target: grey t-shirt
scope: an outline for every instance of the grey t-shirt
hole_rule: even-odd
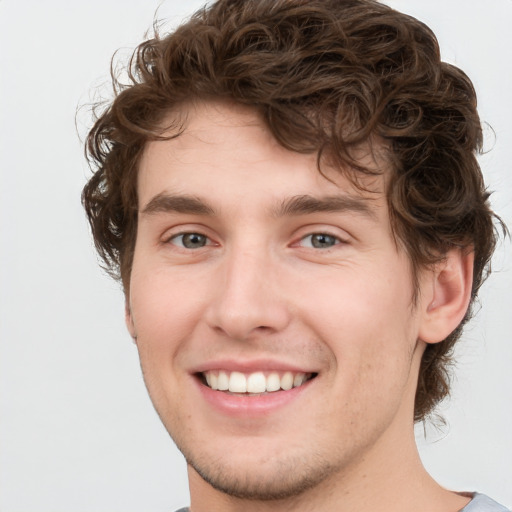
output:
[[[468,505],[460,512],[510,512],[510,510],[499,504],[487,496],[483,494],[478,493],[474,493],[473,498]]]
[[[510,510],[499,504],[487,496],[479,493],[474,493],[473,498],[470,503],[459,512],[511,512]],[[185,507],[178,510],[175,512],[190,512],[188,508]]]

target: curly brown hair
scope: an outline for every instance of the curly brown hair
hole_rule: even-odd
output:
[[[372,0],[221,0],[193,15],[191,19],[163,38],[157,34],[137,47],[128,65],[129,85],[116,83],[116,97],[97,119],[87,138],[86,153],[95,172],[83,190],[83,200],[98,251],[111,275],[121,279],[127,293],[137,229],[137,167],[147,141],[162,138],[162,120],[170,109],[191,100],[225,99],[256,108],[279,143],[289,150],[320,155],[325,155],[341,169],[350,168],[353,178],[372,171],[361,167],[352,155],[355,148],[377,136],[387,141],[392,172],[387,193],[392,226],[396,238],[409,255],[415,275],[421,266],[430,265],[455,246],[475,252],[472,303],[489,270],[489,263],[497,238],[493,214],[476,156],[482,145],[482,134],[472,82],[460,69],[441,61],[438,43],[432,31],[420,21]],[[424,419],[449,392],[448,367],[454,345],[471,313],[469,309],[462,324],[442,342],[428,345],[422,359],[415,404],[415,421]],[[176,137],[181,131],[177,122]]]

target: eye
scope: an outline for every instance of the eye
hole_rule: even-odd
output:
[[[169,241],[175,245],[188,249],[198,249],[203,247],[209,244],[209,240],[207,236],[199,233],[181,233],[170,238]]]
[[[327,249],[332,247],[340,243],[341,241],[340,239],[332,235],[325,233],[314,233],[309,235],[308,235],[301,239],[300,244],[304,247],[319,249]]]

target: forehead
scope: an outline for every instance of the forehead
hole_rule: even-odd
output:
[[[150,141],[146,146],[139,165],[138,183],[139,205],[142,209],[152,197],[163,192],[180,193],[199,193],[214,197],[224,190],[240,195],[239,199],[262,192],[266,193],[269,200],[284,193],[288,195],[302,195],[307,194],[331,196],[341,193],[373,202],[384,195],[387,175],[383,146],[379,144],[368,144],[355,150],[354,154],[361,166],[377,172],[378,176],[361,176],[358,171],[335,168],[324,158],[319,165],[317,153],[301,153],[288,150],[278,143],[256,110],[236,104],[216,102],[198,102],[182,106],[169,113],[162,124],[169,139],[162,141]],[[357,173],[358,187],[348,177]]]

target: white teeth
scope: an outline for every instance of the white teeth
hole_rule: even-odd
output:
[[[284,390],[288,390],[292,389],[294,380],[293,374],[290,372],[286,372],[281,379],[281,388]]]
[[[229,378],[226,372],[222,371],[220,371],[218,375],[217,385],[218,389],[219,390],[224,391],[228,390],[229,386]]]
[[[210,380],[209,384],[212,389],[217,390],[218,388],[218,377],[216,374],[212,373],[210,373]]]
[[[241,393],[245,393],[247,390],[247,380],[244,374],[237,372],[232,372],[229,379],[229,388],[228,388],[230,392]]]
[[[297,387],[301,385],[305,380],[306,376],[303,374],[296,374],[294,377],[293,383],[293,387]]]
[[[278,391],[281,387],[279,374],[274,372],[268,375],[267,380],[266,387],[266,391],[269,392]]]
[[[207,384],[212,390],[228,391],[234,393],[244,393],[257,394],[282,390],[287,390],[303,385],[308,379],[308,375],[300,372],[298,373],[286,372],[281,375],[277,372],[272,372],[267,375],[262,372],[255,372],[247,375],[238,371],[230,372],[226,371],[208,371],[203,374]]]
[[[252,393],[262,393],[266,391],[266,380],[265,375],[261,372],[257,372],[249,375],[247,379],[247,392]]]

